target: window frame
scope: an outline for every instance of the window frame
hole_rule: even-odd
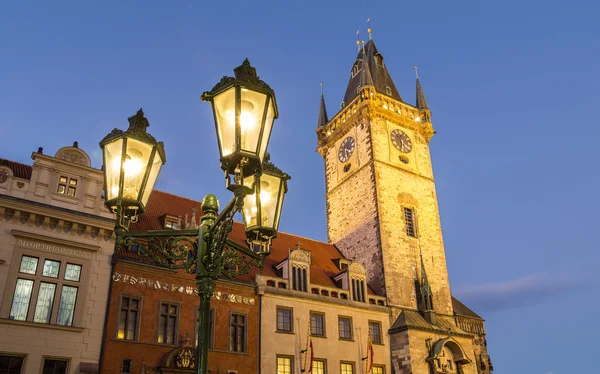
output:
[[[82,314],[87,295],[89,259],[72,256],[68,256],[57,253],[25,249],[19,246],[15,246],[7,278],[5,297],[0,310],[0,316],[9,320],[19,321],[21,323],[30,323],[43,326],[57,326],[61,328],[81,328],[83,318]],[[39,295],[40,286],[42,282],[56,284],[49,322],[34,322],[35,311]],[[28,307],[25,320],[10,318],[15,295],[18,279],[33,281],[33,285],[30,293]],[[77,294],[70,324],[57,324],[61,298],[64,286],[77,288]],[[34,274],[19,272],[23,256],[38,258],[38,263]],[[45,260],[60,262],[58,277],[42,276]],[[81,266],[79,277],[79,281],[65,280],[65,273],[68,264]]]
[[[116,321],[115,338],[116,340],[132,342],[139,342],[139,335],[141,324],[141,319],[143,303],[143,296],[135,295],[127,293],[120,293],[119,298],[118,311]],[[135,326],[135,330],[134,334],[135,336],[133,340],[122,338],[123,339],[118,338],[120,317],[122,309],[122,303],[124,297],[137,300],[138,302],[137,314]],[[127,319],[125,322],[125,335],[126,337],[127,325]],[[128,312],[130,308],[129,306]]]
[[[352,368],[352,374],[356,374],[356,365],[354,361],[349,361],[341,360],[340,363],[340,367],[339,365],[340,370],[340,374],[342,373],[342,365],[350,365]]]
[[[248,327],[249,323],[248,318],[248,313],[240,311],[230,310],[229,312],[228,331],[227,329],[228,335],[228,343],[227,352],[231,353],[242,354],[248,354]],[[231,332],[232,324],[232,317],[235,315],[244,316],[245,318],[243,340],[243,351],[232,350]]]
[[[285,306],[281,306],[277,305],[276,308],[276,330],[274,330],[278,333],[281,333],[294,334],[294,325],[293,321],[294,317],[293,308]],[[279,326],[279,312],[280,310],[285,311],[287,311],[286,310],[290,312],[290,329],[288,330],[280,329]]]
[[[323,358],[313,358],[313,362],[322,362],[323,364],[323,374],[327,374],[328,370],[327,363],[327,359]],[[314,373],[314,367],[310,369],[312,369],[313,371],[310,373]]]
[[[0,357],[15,358],[21,358],[22,360],[20,372],[20,374],[23,374],[26,364],[27,357],[28,355],[27,354],[15,353],[4,352],[0,351]]]
[[[284,355],[278,354],[276,355],[275,366],[275,373],[280,373],[278,372],[279,360],[280,358],[285,359],[289,359],[290,361],[290,373],[293,374],[294,374],[295,370],[294,363],[294,356],[290,355]]]
[[[179,328],[181,309],[181,303],[176,301],[160,299],[158,302],[158,317],[156,321],[156,338],[155,340],[156,344],[170,346],[178,346],[179,342]],[[170,306],[177,306],[177,309],[175,323],[175,330],[173,336],[173,343],[159,342],[160,330],[160,320],[162,316],[161,309],[164,303]],[[167,328],[168,326],[168,318],[170,314],[167,308]]]
[[[46,360],[61,361],[66,361],[66,368],[65,373],[68,374],[70,373],[70,370],[71,358],[55,356],[43,356],[42,359],[40,367],[40,372],[43,374],[44,370],[44,367]]]
[[[70,176],[66,174],[60,173],[58,177],[55,190],[55,194],[61,196],[65,196],[71,198],[77,198],[77,191],[79,190],[80,182],[82,178],[79,176]],[[62,186],[66,188],[64,193],[59,192],[59,188]],[[73,188],[73,195],[68,194],[69,188]],[[67,178],[66,182],[62,182],[60,178]],[[75,181],[74,185],[71,184],[71,180]]]
[[[416,208],[413,206],[409,206],[403,205],[402,208],[402,218],[404,222],[404,231],[405,235],[410,237],[417,238],[419,237],[418,232],[418,228],[417,215]],[[406,211],[411,211],[412,225],[412,232],[413,230],[412,236],[409,232],[409,223],[406,217]]]
[[[351,316],[342,315],[338,315],[338,338],[339,340],[350,341],[354,341],[353,326],[353,321]],[[343,337],[341,335],[340,324],[340,320],[343,319],[349,320],[350,324],[349,328],[350,332],[350,336],[349,338]]]
[[[371,336],[371,343],[377,345],[385,345],[384,342],[383,335],[382,322],[380,321],[372,320],[368,320],[369,335],[370,337]],[[370,334],[371,330],[371,324],[375,324],[378,326],[379,334],[379,342],[377,342],[373,341],[372,336]]]
[[[381,368],[382,370],[381,374],[385,374],[386,373],[386,369],[385,365],[379,364],[373,364],[372,368],[374,369],[375,368]]]
[[[326,315],[324,312],[314,311],[311,310],[309,313],[309,320],[310,326],[311,336],[322,338],[326,338],[327,336],[326,323]],[[312,316],[313,314],[322,316],[322,329],[323,333],[321,335],[315,334],[313,333],[312,324]]]

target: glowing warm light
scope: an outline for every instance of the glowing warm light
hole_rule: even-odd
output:
[[[124,339],[124,331],[119,331],[118,334],[117,339]]]
[[[115,196],[117,196],[119,192],[119,190],[118,186],[113,186],[111,189],[112,194]]]
[[[244,111],[243,111],[240,116],[240,124],[242,132],[249,131],[253,130],[255,126],[256,122],[255,118],[254,117],[251,113]]]
[[[261,191],[260,196],[261,202],[263,205],[269,203],[269,202],[271,199],[271,194],[270,194],[266,191]]]

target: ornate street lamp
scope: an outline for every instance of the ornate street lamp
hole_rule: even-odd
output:
[[[234,69],[234,77],[225,77],[208,92],[204,92],[201,97],[203,101],[209,101],[212,105],[221,159],[222,167],[228,174],[234,174],[236,167],[241,166],[245,175],[249,171],[253,174],[259,169],[265,155],[274,120],[279,117],[273,90],[257,76],[255,68],[251,66],[247,58],[240,66]]]
[[[264,267],[264,259],[269,253],[272,239],[276,237],[284,197],[290,177],[272,164],[266,151],[277,110],[274,93],[269,86],[258,78],[255,70],[246,59],[241,66],[234,69],[235,78],[225,77],[210,91],[203,94],[202,99],[212,102],[221,158],[221,166],[226,175],[227,187],[235,195],[219,215],[219,203],[212,193],[203,198],[200,230],[156,230],[146,232],[129,232],[129,222],[135,222],[144,209],[161,167],[166,159],[162,142],[157,142],[146,130],[149,124],[142,111],[129,118],[130,126],[126,132],[115,129],[100,142],[104,159],[106,205],[117,217],[115,228],[117,247],[137,248],[137,253],[158,265],[172,269],[182,268],[195,275],[200,299],[200,322],[198,328],[197,362],[190,361],[188,368],[196,368],[196,373],[207,374],[210,301],[213,294],[216,280],[223,277],[232,278],[250,272],[252,267]],[[234,215],[242,211],[247,239],[245,247],[227,238],[233,227]]]
[[[116,128],[101,141],[100,145],[103,150],[105,205],[113,212],[121,211],[122,216],[135,220],[138,214],[143,213],[153,187],[162,166],[166,161],[163,143],[158,141],[145,131],[149,124],[141,108],[135,115],[128,118],[129,124],[128,130],[124,132]]]

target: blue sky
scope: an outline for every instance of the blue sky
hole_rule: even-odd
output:
[[[157,188],[200,200],[207,193],[215,192],[223,203],[230,198],[223,185],[210,107],[198,97],[248,57],[262,78],[276,90],[280,113],[269,148],[275,162],[293,177],[285,205],[281,230],[326,241],[323,161],[315,151],[319,85],[323,81],[330,117],[339,109],[356,51],[356,29],[366,39],[366,17],[372,18],[373,37],[404,100],[414,104],[414,65],[418,65],[420,77],[438,134],[430,141],[451,283],[454,294],[487,319],[488,342],[496,373],[567,374],[592,370],[596,336],[600,331],[593,317],[600,306],[598,297],[600,257],[596,240],[600,151],[597,145],[600,128],[596,112],[600,98],[600,36],[599,7],[592,2],[522,1],[257,1],[240,2],[172,1],[72,1],[32,2],[22,0],[0,4],[0,157],[30,163],[30,153],[42,145],[48,154],[75,141],[91,155],[94,166],[100,167],[98,141],[114,127],[127,128],[127,118],[142,106],[151,124],[150,133],[166,143],[167,159]]]

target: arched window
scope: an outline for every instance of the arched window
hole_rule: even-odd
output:
[[[354,64],[352,68],[352,76],[354,76],[361,70],[362,66],[362,60],[357,60]]]

